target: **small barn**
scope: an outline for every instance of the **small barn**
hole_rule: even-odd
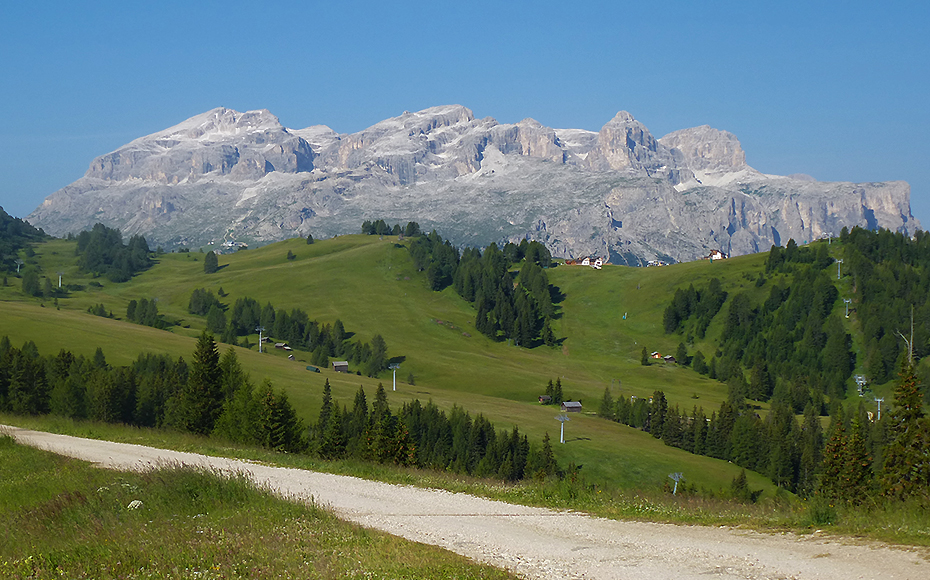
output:
[[[333,371],[337,372],[341,372],[348,373],[348,361],[333,361],[332,364]]]
[[[561,404],[561,410],[564,412],[582,412],[582,405],[580,401],[566,401]]]
[[[540,395],[538,398],[539,403],[542,404],[550,404],[551,402],[552,397],[548,395]]]

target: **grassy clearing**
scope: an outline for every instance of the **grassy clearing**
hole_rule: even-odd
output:
[[[5,468],[0,485],[0,520],[6,524],[4,542],[0,543],[0,576],[11,579],[82,578],[357,578],[510,578],[506,572],[474,563],[449,552],[345,523],[321,508],[283,501],[257,488],[244,476],[225,477],[212,472],[185,468],[166,468],[144,473],[119,473],[93,468],[84,463],[15,444],[11,438],[0,436],[0,462]]]

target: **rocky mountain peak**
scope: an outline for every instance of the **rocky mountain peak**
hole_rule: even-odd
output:
[[[659,143],[670,149],[678,150],[681,154],[684,164],[693,171],[738,171],[746,167],[746,159],[745,154],[737,137],[729,132],[715,129],[706,124],[702,126],[675,131],[659,139]]]
[[[235,179],[254,179],[272,171],[296,172],[312,170],[314,153],[308,143],[300,137],[290,134],[268,110],[248,111],[244,113],[224,108],[216,108],[162,131],[135,140],[115,151],[99,157],[92,162],[85,177],[113,181],[121,181],[132,178],[162,183],[179,183],[185,180],[196,180],[208,175],[223,175]]]
[[[436,227],[457,244],[483,246],[489,243],[528,238],[544,242],[556,256],[573,257],[596,253],[616,263],[637,264],[656,258],[669,262],[697,259],[715,248],[734,255],[765,250],[792,238],[801,243],[846,226],[884,227],[913,234],[920,224],[911,216],[907,183],[831,183],[764,175],[746,165],[745,153],[735,135],[705,125],[673,132],[657,140],[632,114],[621,110],[598,131],[549,128],[531,118],[505,125],[490,117],[476,119],[472,111],[459,104],[403,113],[353,134],[338,134],[324,124],[291,131],[267,110],[240,112],[224,108],[210,110],[160,132],[136,140],[93,161],[85,177],[53,194],[27,218],[55,236],[79,231],[101,221],[128,234],[144,234],[151,244],[198,246],[230,233],[251,243],[301,236],[323,237],[357,231],[359,222],[377,216],[395,224],[416,220],[426,229]]]
[[[676,168],[676,163],[668,149],[661,145],[642,123],[638,122],[629,112],[621,111],[602,127],[598,134],[597,145],[586,158],[585,163],[591,169],[599,171],[629,171],[639,174],[653,175]]]

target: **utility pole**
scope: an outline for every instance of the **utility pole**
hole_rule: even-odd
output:
[[[256,329],[259,333],[259,353],[262,353],[262,334],[264,330],[265,332],[265,327],[263,326],[257,326]]]
[[[391,363],[390,365],[389,363],[389,368],[393,370],[393,391],[396,391],[396,371],[399,367],[399,363]]]
[[[561,425],[560,426],[560,443],[564,444],[565,440],[564,439],[564,426],[565,422],[569,421],[569,417],[565,414],[561,414],[555,417],[556,420],[560,421]]]

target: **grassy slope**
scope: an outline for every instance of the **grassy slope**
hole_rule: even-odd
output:
[[[547,380],[562,376],[566,396],[583,400],[588,411],[594,411],[604,388],[613,382],[613,394],[645,396],[660,388],[685,411],[697,403],[710,413],[726,395],[725,386],[673,365],[640,366],[641,347],[673,353],[681,337],[663,335],[661,328],[662,311],[675,287],[686,281],[701,282],[715,276],[727,279],[730,292],[740,285],[754,290],[752,271],[760,266],[763,256],[751,256],[714,264],[701,262],[651,269],[608,267],[600,271],[562,266],[550,271],[550,279],[566,295],[556,333],[566,338],[562,349],[520,349],[490,341],[473,330],[474,310],[450,290],[437,294],[426,289],[422,276],[413,270],[406,249],[395,247],[395,238],[345,236],[307,246],[301,238],[220,258],[221,270],[210,277],[202,273],[202,254],[163,255],[156,267],[125,284],[109,284],[59,300],[62,311],[20,298],[14,288],[0,289],[0,299],[21,301],[4,303],[0,331],[18,342],[32,338],[44,354],[64,347],[89,356],[99,344],[112,364],[125,364],[143,350],[189,357],[203,321],[185,312],[193,288],[223,289],[230,295],[223,301],[231,305],[237,297],[248,296],[286,308],[300,307],[322,323],[341,319],[348,330],[367,342],[376,332],[385,336],[391,356],[405,357],[399,372],[399,391],[390,395],[392,406],[414,398],[431,399],[444,408],[457,403],[473,413],[483,412],[502,427],[516,423],[536,441],[547,431],[557,439],[556,409],[535,404]],[[714,489],[727,486],[739,470],[728,463],[692,455],[665,446],[647,434],[589,416],[574,416],[566,427],[567,445],[556,447],[560,460],[583,464],[591,477],[625,487],[659,485],[671,471],[683,471],[689,481]],[[330,378],[336,398],[348,404],[360,383],[370,395],[378,381],[352,375],[307,373],[303,364],[287,361],[280,351],[263,354],[239,348],[239,357],[255,378],[267,377],[286,389],[303,417],[315,418],[323,379]],[[160,311],[181,324],[170,333],[85,314],[87,306],[101,302],[120,317],[130,299],[157,297]],[[65,282],[87,283],[68,263],[73,261],[73,243],[55,241],[38,247],[38,259],[46,272],[65,271]],[[761,477],[751,475],[752,486],[771,488]],[[416,387],[403,383],[410,372],[416,376]],[[695,345],[709,357],[713,350],[699,343]],[[298,256],[294,261],[285,260],[288,249]],[[390,387],[390,375],[381,378]]]
[[[274,578],[289,577],[312,578],[358,577],[377,578],[512,578],[508,572],[472,562],[447,551],[340,521],[324,509],[280,500],[239,477],[226,478],[190,469],[167,468],[143,473],[121,473],[95,468],[86,463],[15,444],[10,437],[0,437],[0,462],[4,467],[4,477],[0,481],[0,520],[11,524],[0,544],[0,574],[5,578]],[[127,508],[133,500],[142,500],[141,508]]]

